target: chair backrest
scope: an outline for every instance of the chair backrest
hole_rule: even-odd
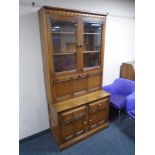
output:
[[[120,78],[119,78],[115,80],[113,84],[114,86],[115,92],[116,94],[120,94],[126,96],[134,92],[135,88],[135,82],[131,80]]]

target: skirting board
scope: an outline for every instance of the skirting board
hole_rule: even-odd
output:
[[[27,137],[20,140],[19,139],[19,144],[21,144],[31,140],[39,137],[48,133],[50,133],[50,129],[46,129],[46,130],[40,132],[33,135]]]

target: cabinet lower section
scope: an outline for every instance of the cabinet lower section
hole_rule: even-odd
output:
[[[107,96],[103,98],[99,98],[99,96],[96,96],[97,100],[94,100],[95,96],[92,96],[92,101],[89,97],[89,101],[88,99],[88,95],[85,95],[87,97],[79,97],[79,103],[81,98],[81,105],[71,108],[66,109],[68,110],[63,110],[59,112],[57,112],[55,117],[58,117],[55,119],[56,121],[52,118],[51,119],[51,125],[52,133],[53,133],[60,148],[60,149],[64,149],[74,144],[98,131],[107,127],[108,127],[109,104],[109,96]],[[66,101],[64,102],[57,103],[57,106],[66,106],[64,104],[70,103]],[[74,102],[76,103],[77,98],[75,98],[69,101]],[[51,110],[52,114],[54,113]],[[59,105],[59,104],[61,104],[63,105]],[[94,94],[96,93],[91,93]]]
[[[109,124],[107,123],[109,122],[105,123],[91,130],[84,133],[77,137],[75,137],[75,138],[68,141],[64,143],[59,145],[59,148],[63,150],[64,149],[73,145],[90,136],[105,128],[107,128]]]

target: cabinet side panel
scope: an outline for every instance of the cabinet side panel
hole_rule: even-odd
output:
[[[102,35],[102,41],[101,54],[101,64],[103,72],[102,73],[101,84],[101,88],[102,90],[103,81],[105,80],[103,78],[104,74],[103,76],[104,70],[104,56],[105,46],[105,42],[106,28],[106,18],[104,18],[103,21]]]
[[[40,32],[41,45],[42,51],[43,66],[44,72],[45,90],[46,88],[46,96],[48,100],[48,101],[52,101],[51,93],[51,89],[50,74],[50,64],[49,60],[50,62],[48,55],[48,37],[47,33],[46,16],[44,9],[41,9],[38,14],[39,18]]]
[[[59,121],[58,114],[53,106],[53,104],[49,103],[48,102],[49,108],[49,114],[50,126],[52,134],[55,138],[57,143],[58,143],[58,145],[62,143],[61,140],[60,129],[58,123]]]

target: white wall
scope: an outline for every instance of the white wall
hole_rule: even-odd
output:
[[[103,81],[103,85],[105,85],[109,84],[113,82],[115,78],[118,78],[120,73],[120,66],[122,63],[123,62],[134,60],[134,20],[129,18],[110,17],[110,15],[107,19],[106,28],[105,51],[104,66]]]
[[[41,52],[40,39],[39,32],[38,17],[36,12],[35,12],[30,8],[24,7],[19,8],[21,9],[25,9],[21,11],[26,13],[21,15],[20,18],[20,43],[19,41],[20,47],[20,54],[19,56],[20,60],[19,64],[20,68],[19,67],[20,83],[19,82],[20,90],[20,100],[19,109],[20,113],[19,117],[20,117],[19,123],[20,131],[20,139],[31,135],[38,132],[46,129],[49,128],[47,109],[47,106],[45,96],[44,80],[43,75],[42,61]]]
[[[48,116],[45,91],[44,84],[42,63],[40,39],[38,18],[37,11],[40,7],[22,6],[25,5],[30,5],[31,1],[25,0],[21,0],[20,3],[20,110],[20,118],[19,122],[20,130],[20,139],[24,138],[31,135],[49,128]],[[66,8],[81,10],[91,11],[100,13],[104,13],[109,12],[109,16],[107,16],[106,37],[105,50],[105,54],[104,61],[105,59],[104,75],[104,85],[109,84],[116,78],[119,76],[120,66],[122,62],[129,61],[134,59],[134,19],[130,17],[134,17],[134,3],[130,0],[107,0],[103,1],[99,0],[80,0],[76,1],[68,0],[48,0],[40,1],[42,0],[37,0],[36,6],[48,5]],[[122,17],[115,17],[111,15],[117,15]],[[129,18],[123,18],[125,16]]]

